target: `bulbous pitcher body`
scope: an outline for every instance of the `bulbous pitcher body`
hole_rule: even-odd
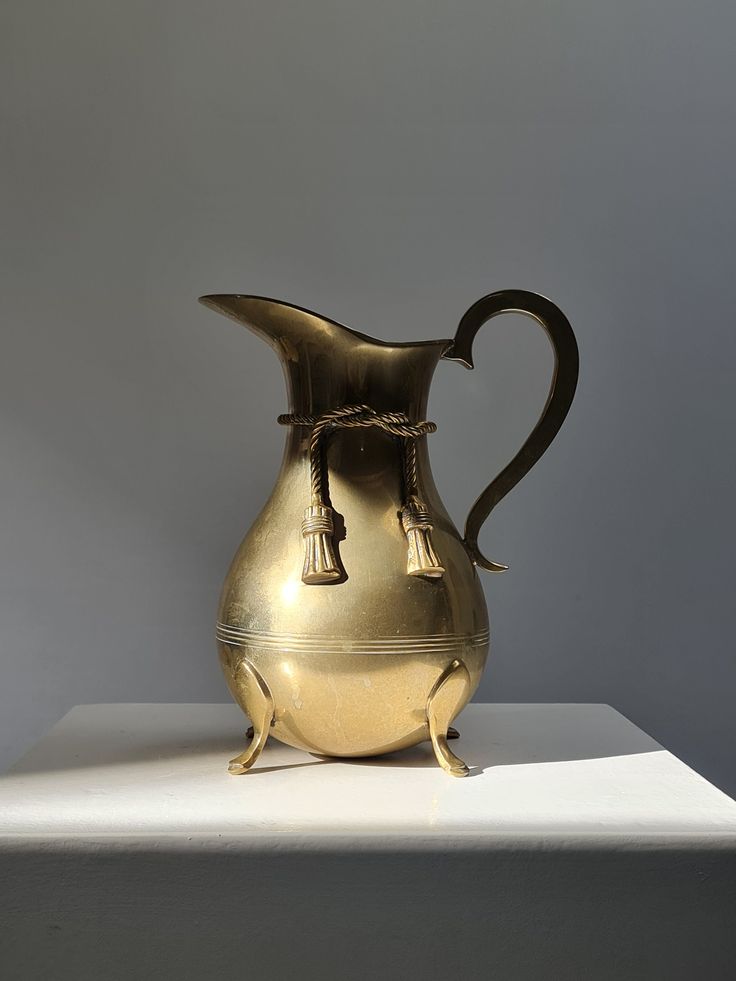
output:
[[[464,775],[468,768],[447,746],[451,723],[477,689],[489,651],[489,625],[485,599],[475,566],[503,569],[483,558],[477,547],[477,532],[461,536],[442,503],[431,474],[427,442],[435,425],[426,418],[431,376],[442,357],[472,366],[469,345],[487,310],[453,340],[393,344],[372,339],[301,308],[258,296],[220,295],[201,298],[204,303],[251,328],[276,350],[285,372],[290,411],[279,419],[287,431],[283,461],[274,489],[240,545],[225,580],[218,614],[217,637],[221,664],[232,696],[254,724],[251,745],[230,763],[231,773],[244,772],[254,764],[268,736],[320,756],[351,757],[390,753],[431,738],[439,763],[453,775]]]

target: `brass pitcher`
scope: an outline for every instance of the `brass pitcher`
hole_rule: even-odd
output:
[[[448,748],[452,722],[477,689],[489,650],[489,624],[484,596],[475,566],[498,573],[507,567],[484,557],[478,546],[479,529],[494,507],[532,467],[556,435],[570,407],[578,376],[578,348],[568,320],[550,300],[524,290],[494,292],[475,303],[463,317],[454,339],[394,344],[377,340],[297,306],[254,295],[209,295],[200,302],[250,328],[275,350],[285,371],[290,411],[277,420],[286,427],[285,455],[275,488],[240,546],[224,583],[217,624],[220,659],[231,694],[252,722],[251,744],[228,765],[231,773],[243,773],[255,763],[270,733],[282,742],[325,757],[355,757],[391,753],[430,738],[439,764],[454,776],[466,776],[469,768]],[[449,359],[472,369],[472,343],[479,328],[492,317],[507,312],[527,313],[545,329],[555,351],[555,371],[547,403],[535,428],[515,457],[476,500],[461,537],[440,500],[430,469],[427,438],[437,427],[425,418],[429,388],[438,361]]]

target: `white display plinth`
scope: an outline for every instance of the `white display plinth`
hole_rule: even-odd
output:
[[[0,961],[3,978],[237,979],[481,979],[732,979],[736,974],[736,804],[609,707],[601,705],[470,705],[456,722],[462,738],[452,746],[472,768],[468,779],[452,779],[436,765],[429,744],[389,757],[346,761],[322,760],[270,741],[252,772],[229,776],[226,761],[243,749],[245,720],[235,705],[82,705],[72,711],[0,781]]]

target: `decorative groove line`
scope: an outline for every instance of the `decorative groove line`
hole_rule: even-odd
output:
[[[252,631],[218,622],[216,630],[217,640],[232,646],[249,647],[282,652],[331,654],[335,653],[372,654],[413,653],[450,653],[473,647],[481,647],[489,643],[489,630],[485,629],[473,634],[440,634],[384,636],[371,639],[359,639],[317,635],[284,634],[268,632]]]

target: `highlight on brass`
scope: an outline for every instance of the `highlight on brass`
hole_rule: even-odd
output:
[[[233,294],[204,296],[200,302],[249,328],[277,353],[285,374],[289,409],[277,421],[286,428],[285,456],[274,488],[236,553],[222,589],[217,628],[220,661],[232,696],[252,722],[249,746],[229,763],[230,773],[246,773],[257,760],[269,736],[320,756],[349,758],[391,753],[430,739],[438,763],[449,775],[466,776],[469,766],[449,749],[447,740],[457,735],[450,725],[478,688],[489,650],[488,614],[476,568],[499,572],[507,567],[484,556],[478,545],[479,530],[495,506],[534,465],[558,432],[573,399],[578,373],[578,349],[568,320],[551,301],[524,290],[490,293],[464,314],[454,338],[397,344],[375,339],[297,306],[259,296]],[[502,313],[522,313],[535,319],[547,333],[555,353],[555,370],[543,415],[518,453],[478,497],[460,535],[440,499],[430,470],[428,438],[438,427],[425,416],[431,380],[439,361],[454,361],[472,369],[472,341],[483,323]]]

